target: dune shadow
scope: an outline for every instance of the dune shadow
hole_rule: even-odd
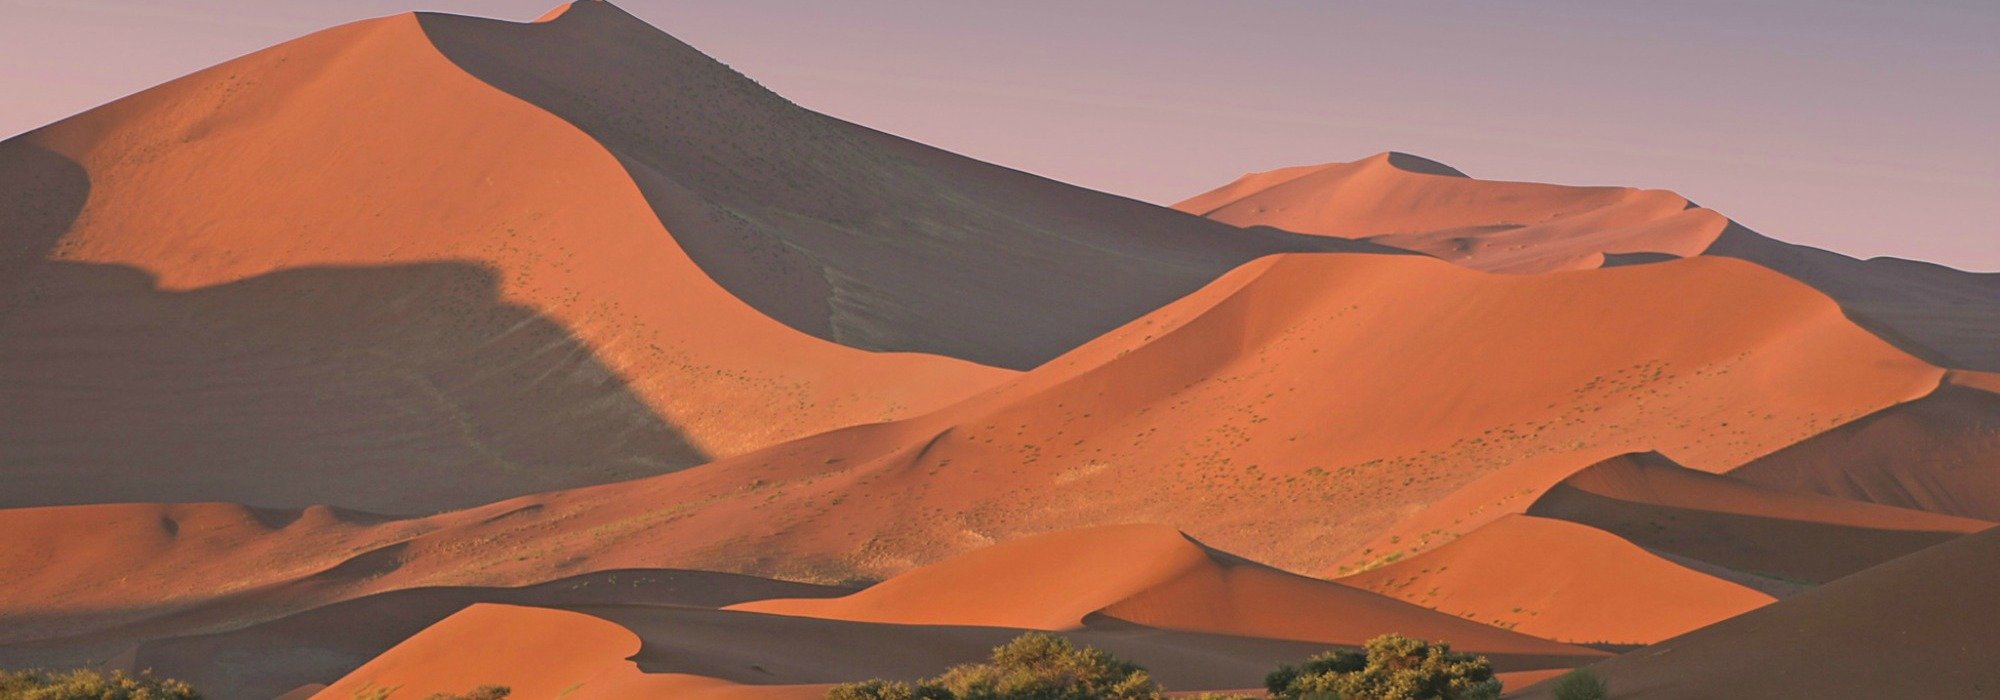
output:
[[[213,287],[181,291],[160,289],[142,269],[46,260],[18,273],[0,316],[0,476],[0,508],[124,501],[165,502],[228,501],[278,509],[327,504],[385,514],[429,513],[538,492],[660,474],[706,461],[706,456],[657,415],[583,342],[557,323],[500,298],[497,273],[475,264],[450,262],[371,267],[290,269]]]
[[[425,32],[443,55],[476,78],[571,123],[617,156],[681,248],[717,283],[764,314],[803,332],[861,349],[941,354],[994,366],[1026,370],[1170,302],[1257,256],[1290,251],[1389,251],[1380,245],[1273,231],[1246,231],[1174,211],[986,164],[808,111],[606,3],[580,3],[551,23],[523,24],[448,15],[418,15]]]
[[[34,142],[24,136],[0,141],[0,313],[15,296],[29,269],[48,254],[81,214],[89,198],[91,182],[87,172],[77,163]]]
[[[1733,221],[1704,254],[1739,258],[1756,263],[1808,284],[1838,302],[1851,320],[1908,353],[1940,366],[1983,371],[2000,371],[2000,274],[1967,272],[1929,263],[1891,258],[1860,259],[1767,238]]]
[[[124,628],[31,646],[0,647],[0,665],[82,665],[126,655],[123,665],[186,680],[212,697],[271,698],[304,684],[332,682],[428,627],[469,606],[482,603],[548,606],[619,603],[712,608],[763,598],[825,597],[844,594],[849,590],[722,573],[664,569],[601,571],[519,588],[481,587],[427,587],[380,593],[249,624],[241,619],[244,612],[261,610],[257,601],[224,601]],[[189,634],[187,630],[214,629],[221,619],[229,631]]]

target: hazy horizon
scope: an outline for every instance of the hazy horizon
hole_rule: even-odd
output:
[[[627,0],[617,4],[811,109],[978,158],[1096,189],[1168,205],[1247,172],[1400,150],[1440,160],[1481,178],[1673,189],[1771,236],[1863,257],[1887,255],[2000,272],[2000,128],[2000,4],[1938,0],[1888,7],[1855,2],[1683,3],[1673,6],[1614,7],[1571,0],[1520,5],[1157,1],[1023,2],[989,6],[870,0],[833,5],[765,0],[710,2]],[[133,0],[0,0],[0,35],[11,68],[0,75],[0,135],[11,136],[218,62],[345,21],[416,8],[526,20],[548,9],[547,0],[359,0],[343,2],[189,0],[168,5]]]

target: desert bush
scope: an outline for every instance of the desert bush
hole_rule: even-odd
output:
[[[1390,633],[1367,641],[1363,651],[1340,650],[1317,656],[1296,667],[1287,665],[1268,675],[1265,684],[1273,697],[1289,700],[1496,700],[1501,693],[1501,684],[1494,676],[1490,664],[1484,657],[1452,652],[1448,644],[1428,642]]]
[[[118,670],[108,674],[85,669],[63,671],[37,670],[13,671],[0,671],[0,700],[200,700],[201,695],[183,681],[154,677],[148,671],[132,676]]]
[[[910,683],[876,680],[838,686],[828,691],[827,700],[1159,700],[1162,691],[1143,668],[1091,647],[1079,647],[1059,636],[1031,632],[995,649],[988,662],[954,667],[938,677]]]
[[[1608,696],[1608,687],[1605,681],[1593,672],[1586,669],[1577,669],[1567,673],[1553,681],[1552,689],[1555,700],[1605,700]]]
[[[511,690],[508,686],[488,685],[483,685],[466,694],[458,694],[438,693],[428,696],[423,700],[504,700],[511,695]]]

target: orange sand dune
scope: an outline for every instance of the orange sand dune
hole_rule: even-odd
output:
[[[654,474],[835,427],[915,414],[1002,380],[1008,373],[946,358],[866,352],[815,339],[769,319],[711,281],[669,233],[615,155],[567,122],[471,77],[436,50],[416,16],[404,15],[338,27],[200,72],[9,141],[0,178],[36,185],[0,203],[0,220],[26,209],[30,226],[6,235],[7,294],[0,306],[0,471],[9,475],[2,506],[125,500],[230,500],[285,507],[328,501],[369,510],[421,513],[524,493]]]
[[[20,642],[59,640],[160,620],[133,641],[214,631],[214,619],[249,624],[367,595],[414,587],[528,585],[594,571],[678,567],[825,581],[894,573],[1025,534],[1118,522],[1161,521],[1227,549],[1295,571],[1321,571],[1409,514],[1513,463],[1572,460],[1572,471],[1612,453],[1664,446],[1706,470],[1726,470],[1810,434],[1931,390],[1942,374],[1855,327],[1829,301],[1792,281],[1737,261],[1709,259],[1538,276],[1493,276],[1410,256],[1302,255],[1259,260],[1191,296],[975,399],[917,419],[847,428],[660,477],[532,496],[427,518],[327,530],[323,539],[245,529],[241,546],[197,550],[178,539],[122,557],[47,568],[28,580],[0,584],[0,614],[28,620]],[[104,511],[89,508],[0,510],[0,523],[97,518]],[[75,527],[50,524],[49,546],[61,549]],[[257,554],[267,549],[284,555],[273,568]],[[193,620],[167,617],[185,610],[204,611]]]
[[[1737,261],[1710,259],[1532,277],[1486,275],[1419,258],[1284,255],[1247,266],[1204,290],[967,403],[897,427],[824,436],[713,465],[674,484],[721,499],[687,515],[683,537],[756,519],[758,532],[736,532],[771,550],[822,555],[825,568],[891,573],[983,543],[1041,531],[1133,520],[1170,523],[1216,546],[1293,570],[1321,570],[1412,513],[1485,475],[1528,460],[1568,460],[1571,471],[1618,452],[1665,448],[1707,470],[1722,471],[1873,410],[1919,396],[1942,375],[1851,324],[1831,302],[1794,282]]]
[[[1782,492],[1728,477],[1689,470],[1655,454],[1643,459],[1610,460],[1581,471],[1556,485],[1526,510],[1529,514],[1581,523],[1612,532],[1649,549],[1695,559],[1753,575],[1796,582],[1824,583],[1897,557],[1992,526],[1988,522],[1811,495]]]
[[[1774,487],[1989,520],[2000,520],[2000,381],[1993,376],[1957,372],[1934,393],[1922,399],[1889,408],[1785,448],[1730,472],[1733,477]]]
[[[418,20],[441,53],[473,75],[576,126],[615,155],[688,255],[733,295],[794,328],[856,347],[941,354],[1024,371],[1205,284],[1238,264],[1272,252],[1380,248],[1319,237],[1272,233],[1249,235],[1214,222],[984,164],[804,110],[606,2],[575,3],[551,21],[532,25],[423,13]]]
[[[1178,204],[1175,208],[1233,224],[1372,241],[1423,252],[1473,268],[1501,272],[1525,273],[1649,262],[1701,254],[1745,259],[1801,280],[1838,300],[1852,317],[1904,348],[1945,366],[2000,371],[2000,275],[1967,273],[1936,265],[1888,258],[1863,261],[1766,238],[1670,192],[1606,187],[1578,187],[1471,179],[1447,166],[1406,154],[1387,153],[1356,162],[1299,167],[1248,175],[1236,182]]]
[[[1677,564],[1610,533],[1583,525],[1537,517],[1509,515],[1429,552],[1338,581],[1469,619],[1550,639],[1625,644],[1656,642],[1773,602],[1772,596]]]
[[[508,684],[534,692],[553,687],[569,692],[563,698],[747,698],[762,700],[823,697],[828,684],[878,677],[909,680],[938,674],[952,665],[983,660],[992,648],[1023,632],[1007,628],[867,623],[659,606],[580,606],[567,611],[481,604],[416,635],[313,697],[344,700],[363,687],[400,687],[391,698],[420,698],[437,691],[462,691],[480,684]],[[1145,665],[1167,687],[1182,691],[1256,687],[1269,669],[1324,651],[1324,645],[1133,628],[1116,630],[1084,630],[1063,635]],[[1568,667],[1600,656],[1494,658],[1498,668],[1515,669],[1551,664]],[[540,639],[579,637],[583,645],[550,645]],[[507,647],[517,644],[534,656],[517,656]]]
[[[654,697],[646,693],[708,692],[746,697],[784,697],[822,690],[822,684],[878,677],[913,679],[985,657],[987,650],[1029,629],[1048,629],[1147,665],[1163,683],[1182,691],[1253,687],[1276,665],[1394,630],[1452,642],[1456,647],[1491,655],[1499,669],[1514,671],[1569,667],[1604,654],[1469,622],[1349,587],[1286,574],[1203,547],[1169,527],[1131,524],[1058,533],[1001,544],[914,571],[839,599],[783,598],[740,603],[721,610],[655,603],[563,604],[564,612],[490,605],[475,606],[423,631],[334,683],[318,697],[343,698],[363,687],[401,687],[415,698],[436,690],[490,683],[571,689],[566,697]],[[510,650],[488,655],[487,645],[524,644],[531,655],[553,657],[530,665]],[[569,635],[582,639],[575,647],[550,648],[534,640]]]
[[[1484,653],[1561,655],[1589,652],[1460,620],[1344,586],[1293,575],[1209,549],[1167,526],[1126,525],[1075,530],[1014,540],[914,570],[843,598],[754,601],[730,609],[819,618],[882,623],[972,625],[1061,630],[1121,621],[1156,628],[1357,646],[1374,636],[1394,632],[1447,641],[1459,648]]]
[[[1234,183],[1175,205],[1177,209],[1239,226],[1262,226],[1303,233],[1371,240],[1426,253],[1481,270],[1524,273],[1605,266],[1606,254],[1669,253],[1678,258],[1698,254],[1720,235],[1728,220],[1713,211],[1698,208],[1672,192],[1609,187],[1572,187],[1531,183],[1474,180],[1445,165],[1407,154],[1383,153],[1360,161],[1291,168],[1247,175]]]
[[[1410,514],[1509,464],[1570,461],[1571,471],[1618,452],[1663,448],[1706,470],[1725,471],[1798,439],[1931,390],[1941,374],[1851,325],[1828,300],[1784,278],[1734,260],[1706,259],[1529,277],[1487,275],[1411,256],[1309,255],[1268,258],[977,399],[923,418],[843,429],[661,477],[517,499],[439,516],[331,531],[323,542],[247,530],[245,537],[284,554],[285,566],[271,567],[249,546],[197,551],[174,545],[39,571],[32,579],[0,586],[0,614],[37,615],[36,639],[71,636],[207,603],[245,606],[244,620],[270,619],[350,598],[423,585],[521,586],[597,570],[678,567],[822,580],[889,575],[998,541],[1050,530],[1132,521],[1169,523],[1219,547],[1295,571],[1323,571]],[[94,519],[100,511],[85,508],[0,511],[0,523]],[[249,603],[214,592],[239,587],[273,586]],[[56,548],[83,528],[49,524]],[[177,582],[174,571],[202,572]]]
[[[523,588],[425,588],[395,591],[328,606],[265,623],[215,633],[150,640],[115,657],[129,670],[150,669],[158,674],[186,680],[211,697],[269,698],[303,685],[332,682],[413,635],[468,606],[479,603],[567,606],[615,603],[709,608],[749,600],[785,596],[820,596],[842,594],[845,590],[726,574],[670,570],[601,572]],[[36,664],[31,650],[0,651],[0,663]],[[92,637],[115,639],[133,634],[133,630],[116,630]],[[175,616],[182,620],[204,615],[202,610]],[[71,648],[86,640],[65,640]],[[58,657],[51,663],[68,663]]]
[[[2000,574],[2000,530],[1988,530],[1909,555],[1747,614],[1592,666],[1609,684],[1612,697],[1642,700],[1654,698],[1974,698],[1991,696],[2000,686],[2000,666],[1991,663],[1994,648],[2000,648],[2000,607],[1992,604],[1992,583]],[[1546,687],[1514,696],[1539,699],[1552,696]]]

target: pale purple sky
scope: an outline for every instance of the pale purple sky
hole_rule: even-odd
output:
[[[624,0],[618,4],[810,108],[980,158],[1093,188],[1166,204],[1227,182],[1243,172],[1401,150],[1448,162],[1477,177],[1670,188],[1773,236],[1861,256],[1894,255],[2000,272],[2000,3],[1993,0],[1687,0],[1672,3],[1611,1],[1021,0],[994,2],[907,0]],[[552,0],[0,0],[0,136],[17,133],[213,63],[340,22],[418,8],[526,20],[553,6]]]

